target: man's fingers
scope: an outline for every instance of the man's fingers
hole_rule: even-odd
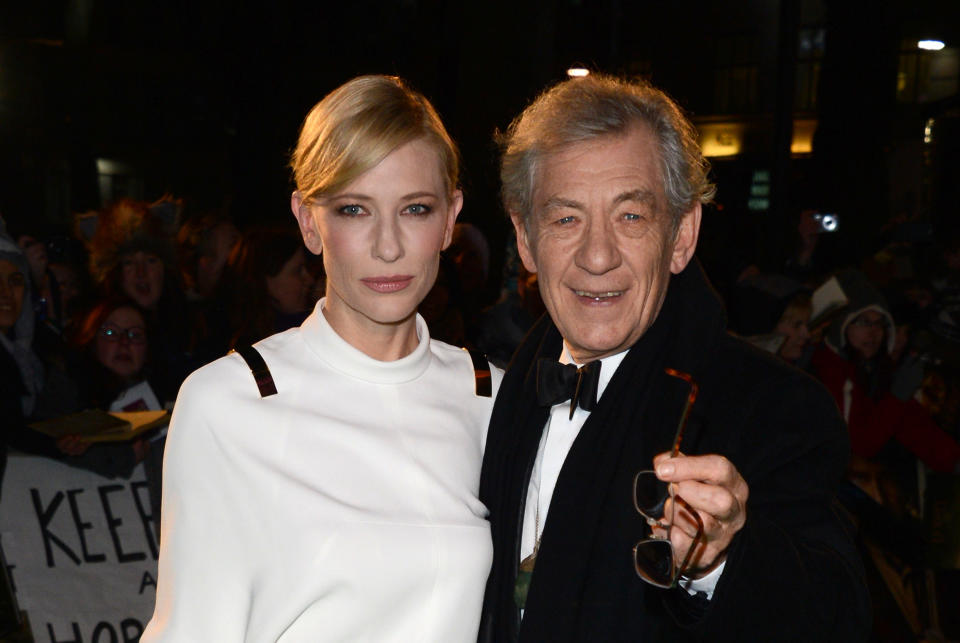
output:
[[[739,477],[737,470],[729,460],[721,455],[679,456],[671,458],[668,454],[660,454],[654,460],[657,475],[661,480],[668,481],[695,480],[720,485],[734,484]]]
[[[675,484],[675,492],[685,500],[696,510],[702,514],[708,514],[719,520],[727,520],[735,516],[741,510],[741,503],[734,493],[726,487],[692,481],[686,481]]]

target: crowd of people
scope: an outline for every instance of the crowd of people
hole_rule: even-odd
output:
[[[32,230],[2,230],[2,265],[4,269],[2,320],[3,397],[5,445],[55,458],[109,477],[125,477],[154,449],[162,450],[162,441],[139,440],[118,445],[93,445],[70,434],[55,440],[26,427],[31,422],[52,419],[87,409],[130,411],[171,409],[183,379],[192,371],[243,343],[249,343],[301,323],[323,290],[317,263],[309,263],[295,226],[258,227],[242,235],[230,218],[215,212],[190,213],[177,200],[165,198],[152,204],[124,198],[97,212],[77,216],[74,233],[43,236]]]
[[[958,504],[931,506],[926,501],[930,488],[940,484],[949,488],[960,469],[960,369],[956,299],[960,278],[956,235],[939,234],[935,243],[931,228],[911,217],[899,217],[878,230],[878,244],[859,261],[831,250],[831,232],[816,224],[816,210],[806,209],[798,216],[796,253],[784,258],[779,273],[762,273],[750,265],[728,289],[730,328],[758,347],[809,373],[827,387],[846,423],[851,449],[846,478],[838,497],[858,523],[858,542],[871,588],[877,640],[912,640],[920,632],[956,631],[957,624],[949,608],[960,590],[955,573],[934,573],[938,566],[950,567],[956,555],[956,535],[946,536],[949,551],[937,550],[944,538],[930,527],[956,513]]]
[[[0,230],[0,409],[4,421],[4,462],[7,447],[46,456],[111,477],[128,476],[138,462],[163,454],[163,436],[149,436],[126,443],[90,445],[70,435],[55,440],[29,429],[28,423],[91,408],[116,411],[171,409],[188,374],[229,352],[304,323],[325,291],[326,277],[303,222],[239,229],[225,213],[191,211],[175,198],[165,197],[151,204],[124,198],[97,212],[77,216],[74,233],[45,236],[34,230]],[[932,508],[924,506],[924,491],[939,474],[957,474],[960,463],[960,236],[938,244],[915,236],[916,221],[896,222],[886,228],[883,243],[865,262],[844,261],[822,249],[830,232],[814,224],[814,209],[799,214],[797,249],[776,272],[763,273],[750,265],[731,283],[716,283],[725,298],[730,331],[821,381],[834,399],[847,428],[852,453],[839,498],[858,526],[858,542],[874,602],[875,634],[895,641],[939,628],[935,603],[951,579],[930,595],[932,572],[922,526]],[[494,365],[504,368],[545,309],[536,274],[512,247],[508,248],[500,299],[491,303],[482,296],[491,277],[491,249],[479,228],[462,222],[453,227],[433,285],[418,306],[432,338],[482,351]],[[819,310],[821,288],[836,288],[835,307]],[[453,194],[456,170],[446,190]]]

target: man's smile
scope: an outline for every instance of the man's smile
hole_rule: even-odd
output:
[[[610,301],[623,295],[625,291],[621,290],[611,291],[592,291],[575,289],[573,292],[579,297],[588,299],[597,302],[603,302]]]

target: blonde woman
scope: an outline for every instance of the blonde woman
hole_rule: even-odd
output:
[[[448,245],[461,204],[457,150],[429,102],[397,78],[369,76],[353,79],[324,98],[306,117],[292,161],[296,187],[291,204],[307,249],[323,257],[327,277],[326,294],[302,326],[257,342],[255,356],[231,354],[193,373],[180,391],[167,443],[157,604],[142,641],[472,641],[476,638],[484,585],[492,556],[486,510],[477,497],[482,447],[499,373],[484,381],[484,366],[460,349],[432,340],[416,309],[436,278],[440,251]]]

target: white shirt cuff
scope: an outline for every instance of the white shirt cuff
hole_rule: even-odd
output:
[[[701,592],[705,593],[708,600],[712,600],[713,594],[725,566],[725,560],[720,565],[703,577],[698,579],[689,579],[682,576],[679,585],[688,592],[691,596]]]

